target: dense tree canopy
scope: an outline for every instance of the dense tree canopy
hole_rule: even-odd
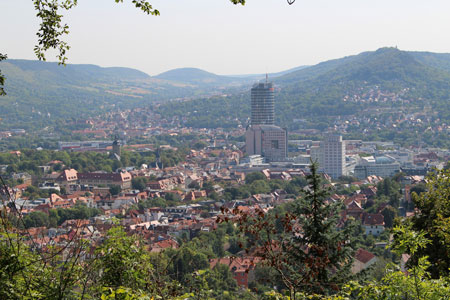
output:
[[[438,278],[441,276],[448,276],[450,268],[450,235],[449,231],[450,223],[450,170],[445,169],[431,174],[428,178],[427,187],[427,191],[420,194],[421,195],[414,194],[413,199],[418,211],[412,219],[413,228],[417,231],[422,231],[426,233],[425,237],[431,241],[427,246],[418,251],[418,257],[424,256],[428,256],[429,260],[432,264],[429,270],[434,278]],[[419,260],[416,257],[416,262]]]

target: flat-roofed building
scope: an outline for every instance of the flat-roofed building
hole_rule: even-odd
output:
[[[345,166],[345,143],[343,140],[341,135],[335,134],[330,134],[325,136],[324,140],[320,143],[320,156],[319,163],[321,163],[321,169],[330,176],[335,179],[347,174]]]
[[[358,179],[364,179],[372,175],[379,176],[384,178],[393,176],[400,171],[400,164],[393,158],[389,156],[381,156],[377,157],[371,156],[366,157],[362,157],[359,162],[355,167],[354,174]]]
[[[273,125],[256,125],[248,128],[246,135],[246,153],[249,155],[260,155],[264,157],[267,161],[282,161],[286,160],[287,156],[287,130]]]

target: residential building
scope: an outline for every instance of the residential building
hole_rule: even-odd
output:
[[[321,170],[322,170],[334,179],[336,179],[342,176],[347,174],[345,166],[345,143],[343,140],[341,135],[335,134],[330,134],[325,136],[325,138],[320,144],[320,155],[319,164],[321,161]]]
[[[352,273],[355,274],[360,272],[366,269],[370,266],[377,262],[377,257],[372,253],[364,249],[360,248],[355,253],[354,261],[352,265]]]
[[[255,275],[254,271],[256,264],[260,262],[262,258],[256,257],[235,257],[237,258],[223,257],[225,258],[211,259],[209,260],[211,270],[218,264],[222,264],[228,266],[238,286],[243,287],[248,287],[248,284],[255,280]]]
[[[83,185],[98,186],[104,185],[105,186],[111,186],[116,185],[121,187],[121,189],[131,189],[131,181],[132,177],[130,173],[126,172],[121,172],[119,173],[78,173],[78,178],[79,184]]]
[[[67,170],[63,170],[55,180],[59,185],[67,190],[70,190],[70,186],[72,185],[76,185],[78,181],[78,172],[74,169],[65,169]]]
[[[377,236],[383,232],[385,228],[384,216],[381,214],[373,214],[367,213],[364,218],[363,225],[365,228],[365,234],[367,235],[371,234],[372,235]]]

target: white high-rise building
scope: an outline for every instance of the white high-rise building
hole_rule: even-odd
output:
[[[320,168],[322,170],[333,178],[336,179],[343,175],[347,175],[346,169],[345,158],[345,143],[342,139],[342,136],[337,134],[330,134],[325,136],[324,141],[321,142],[320,147],[320,154],[321,156],[319,162],[322,164]]]

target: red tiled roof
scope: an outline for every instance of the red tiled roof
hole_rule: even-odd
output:
[[[27,187],[31,185],[27,183],[23,183],[23,184],[16,185],[15,188],[18,189],[23,190],[27,188]]]
[[[355,254],[355,259],[356,259],[361,262],[365,264],[372,260],[374,257],[375,259],[375,255],[368,251],[361,248],[359,248]]]
[[[363,225],[380,225],[385,226],[384,217],[382,214],[367,214],[364,219],[364,221]]]

